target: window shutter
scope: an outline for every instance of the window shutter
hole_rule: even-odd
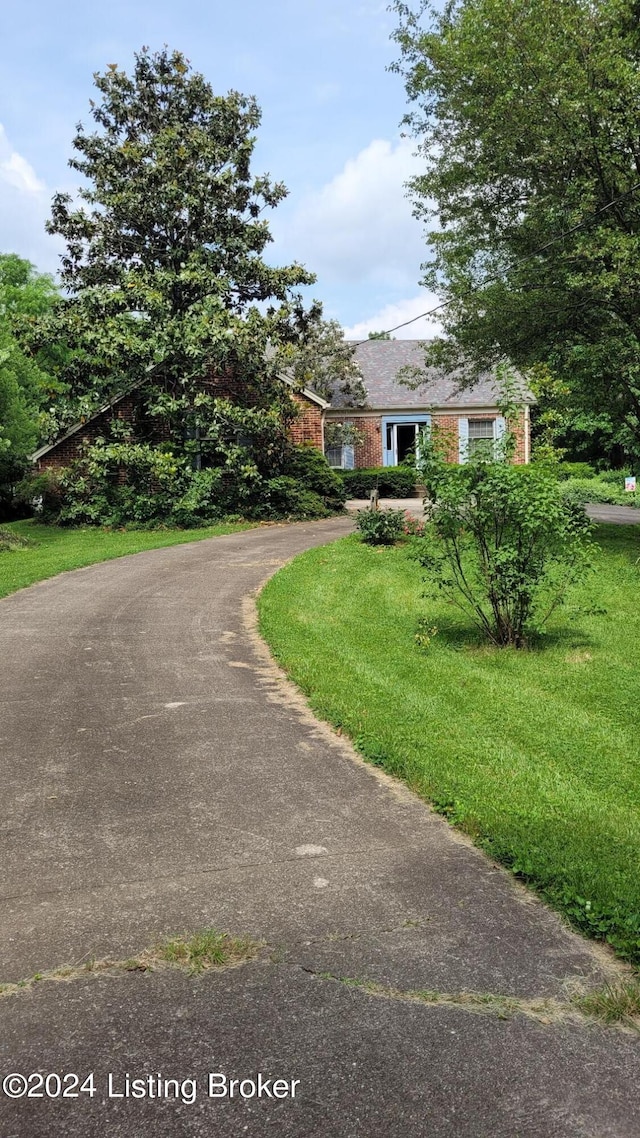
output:
[[[507,426],[505,417],[500,416],[495,419],[494,436],[496,440],[501,440],[505,435]]]
[[[468,418],[459,418],[458,421],[459,445],[459,462],[462,464],[466,463],[468,459],[468,439],[469,435]]]
[[[343,447],[343,468],[351,470],[355,468],[355,449],[353,445],[345,445]]]

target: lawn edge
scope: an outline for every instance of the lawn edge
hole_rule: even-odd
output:
[[[338,746],[344,755],[363,768],[394,794],[418,799],[434,817],[439,819],[452,839],[479,854],[501,873],[510,887],[515,890],[520,900],[530,904],[538,904],[558,918],[566,930],[578,938],[596,957],[601,967],[607,970],[620,981],[639,975],[640,969],[620,955],[607,940],[591,935],[588,930],[574,923],[569,913],[531,879],[516,874],[447,815],[438,810],[433,800],[397,775],[392,775],[369,759],[358,748],[355,740],[340,726],[335,725],[330,718],[320,717],[313,708],[310,695],[294,678],[292,674],[280,660],[264,634],[260,610],[260,597],[266,586],[275,576],[310,551],[304,551],[295,555],[271,572],[254,592],[248,596],[243,604],[243,623],[257,653],[262,659],[272,679],[276,677],[280,687],[287,687],[287,702],[294,705],[305,721],[322,730],[326,738],[334,747]],[[612,523],[595,523],[607,525],[612,529],[626,529],[632,526]],[[354,535],[347,535],[325,545],[333,545]]]

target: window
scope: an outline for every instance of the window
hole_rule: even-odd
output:
[[[344,444],[335,446],[327,446],[325,450],[325,456],[330,467],[338,469],[354,469],[354,447],[351,445]]]
[[[468,419],[468,438],[467,453],[468,457],[480,454],[486,454],[488,457],[492,452],[495,435],[495,419]]]

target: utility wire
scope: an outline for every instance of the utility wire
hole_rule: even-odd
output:
[[[640,190],[640,182],[634,184],[631,188],[595,211],[582,221],[568,228],[537,248],[517,259],[510,267],[513,269],[544,252],[549,248],[576,232],[585,228],[599,216],[620,202]],[[441,302],[436,306],[389,329],[383,331],[383,335],[388,335],[393,332],[434,314],[447,306],[448,302]],[[504,275],[501,271],[488,276],[478,284],[470,288],[470,292],[477,292],[488,284],[499,279]],[[370,341],[368,339],[350,342],[350,347],[356,347]]]
[[[637,182],[628,190],[600,207],[583,220],[570,227],[528,253],[516,259],[510,267],[512,269],[536,257],[569,236],[586,228],[596,219],[611,208],[640,190],[640,182]],[[383,331],[385,336],[437,313],[448,305],[449,301],[444,301],[420,314]],[[500,279],[504,274],[505,270],[490,275],[469,289],[469,293],[475,293],[491,283]],[[137,238],[126,235],[122,235],[120,239],[122,245],[132,247],[139,248],[139,242]],[[361,345],[369,342],[369,337],[365,339],[348,342],[349,352]]]

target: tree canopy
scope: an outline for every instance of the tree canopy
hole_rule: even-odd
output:
[[[266,175],[254,176],[249,167],[261,114],[255,100],[233,91],[218,96],[180,53],[166,49],[153,54],[144,49],[136,57],[132,76],[114,65],[94,77],[100,100],[91,104],[96,130],[77,129],[70,166],[83,176],[79,205],[67,194],[56,194],[48,229],[67,241],[60,276],[69,298],[55,319],[57,332],[82,351],[69,370],[73,389],[81,391],[91,384],[102,392],[142,378],[156,367],[169,385],[186,383],[212,367],[224,370],[240,359],[245,373],[254,369],[270,332],[263,305],[288,306],[294,289],[315,279],[299,264],[271,267],[262,256],[271,238],[264,211],[276,206],[287,195],[285,186]]]
[[[44,350],[33,356],[27,346],[34,321],[53,310],[58,300],[58,292],[51,277],[38,273],[30,262],[14,254],[0,254],[0,507],[9,490],[8,485],[24,472],[27,456],[34,448],[39,438],[43,409],[58,388],[51,372],[54,361],[52,354]]]
[[[105,421],[98,436],[50,491],[52,511],[64,521],[146,521],[170,518],[186,525],[228,512],[311,513],[328,509],[322,493],[305,502],[292,472],[300,464],[286,429],[298,412],[280,371],[302,386],[326,374],[326,355],[334,355],[341,386],[353,386],[358,376],[333,323],[324,321],[318,302],[305,309],[300,289],[316,279],[298,262],[278,268],[265,258],[271,236],[264,212],[277,206],[287,194],[284,184],[250,170],[260,112],[255,99],[233,91],[219,96],[178,51],[141,49],[130,75],[115,64],[93,78],[100,98],[90,104],[95,129],[77,128],[70,165],[83,179],[76,201],[68,194],[55,195],[48,230],[66,240],[61,269],[64,298],[39,323],[39,344],[61,344],[64,360],[59,373],[66,387],[57,424],[82,417],[117,393],[136,388],[134,417]]]
[[[640,140],[637,111],[640,95],[640,27],[636,0],[453,0],[441,10],[427,1],[416,8],[397,0],[399,59],[394,66],[404,77],[411,108],[405,120],[418,140],[425,170],[410,182],[416,215],[427,223],[431,253],[424,267],[423,283],[441,294],[447,305],[440,316],[449,339],[431,350],[431,358],[454,362],[453,356],[486,365],[505,355],[522,367],[544,365],[567,388],[572,408],[634,454],[640,454]]]

